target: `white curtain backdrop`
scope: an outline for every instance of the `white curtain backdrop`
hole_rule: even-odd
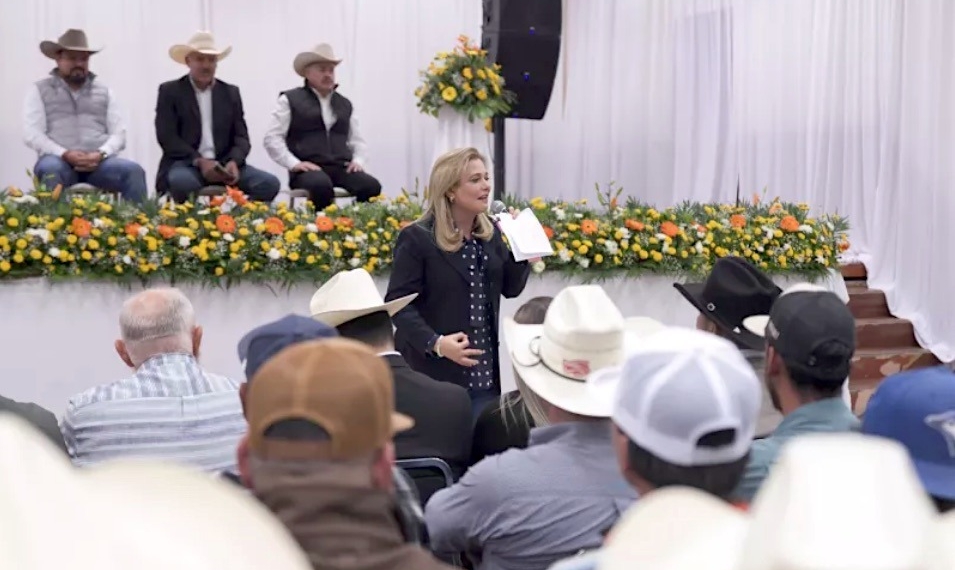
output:
[[[873,286],[886,291],[893,314],[914,321],[920,341],[944,360],[955,359],[955,317],[946,294],[955,282],[950,245],[955,243],[955,85],[955,1],[943,0],[564,0],[563,50],[549,111],[540,122],[507,121],[507,190],[520,196],[593,197],[595,183],[615,182],[628,195],[662,206],[686,200],[735,200],[738,179],[743,197],[759,191],[850,216],[854,257],[867,262]],[[299,82],[290,65],[295,53],[326,40],[346,59],[338,71],[342,92],[354,101],[370,146],[370,171],[382,180],[387,195],[428,179],[437,121],[416,112],[413,94],[419,72],[436,52],[450,48],[459,33],[480,37],[482,3],[477,0],[226,0],[33,0],[0,3],[0,83],[0,185],[28,183],[24,172],[36,159],[22,144],[21,106],[25,89],[52,67],[36,48],[39,40],[58,37],[67,27],[81,27],[106,50],[94,57],[92,68],[115,90],[130,118],[126,156],[143,163],[151,180],[160,156],[152,125],[157,84],[185,73],[166,53],[171,44],[186,40],[196,29],[209,29],[235,50],[219,67],[219,76],[241,87],[253,145],[250,161],[287,179],[261,148],[263,131],[278,92]]]

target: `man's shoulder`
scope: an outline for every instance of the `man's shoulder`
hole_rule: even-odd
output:
[[[175,91],[181,88],[183,82],[188,80],[188,76],[183,76],[173,79],[163,82],[159,86],[159,93],[170,93]]]
[[[409,384],[423,391],[426,391],[435,396],[452,402],[457,401],[469,403],[470,399],[466,389],[456,384],[436,380],[425,374],[412,369],[410,367],[401,371],[403,379],[407,380]]]

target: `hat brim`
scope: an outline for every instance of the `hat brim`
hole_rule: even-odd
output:
[[[391,421],[392,435],[394,435],[411,429],[415,424],[414,420],[410,417],[397,412],[392,413]]]
[[[511,318],[506,318],[504,324],[504,338],[514,367],[526,386],[545,401],[561,409],[574,414],[591,417],[608,418],[613,414],[613,399],[595,392],[588,386],[589,381],[569,379],[552,371],[542,364],[538,355],[533,352],[532,343],[543,335],[544,325],[519,325]],[[642,340],[665,327],[662,323],[646,317],[635,317],[626,319],[623,345],[618,362],[609,364],[608,367],[619,366],[627,356],[637,348]]]
[[[955,468],[950,464],[941,464],[913,458],[913,463],[917,473],[924,487],[929,495],[951,501],[955,501]]]
[[[58,53],[62,51],[73,51],[87,53],[91,55],[97,53],[103,49],[101,48],[95,48],[71,46],[64,46],[56,42],[47,40],[40,43],[39,48],[42,54],[51,59],[56,59]]]
[[[306,67],[315,63],[330,63],[336,66],[342,62],[342,59],[330,59],[313,52],[302,52],[297,55],[293,61],[293,68],[299,76],[304,77]]]
[[[761,334],[757,335],[744,327],[740,328],[734,327],[725,321],[719,314],[712,312],[707,309],[702,297],[702,293],[705,285],[704,283],[674,283],[674,287],[703,315],[715,323],[730,339],[747,348],[761,351],[765,345],[765,340]]]
[[[385,311],[392,317],[417,298],[418,293],[413,293],[380,305],[360,308],[318,312],[312,313],[311,317],[330,326],[336,327],[344,323],[376,312]]]
[[[215,55],[218,61],[225,59],[232,52],[232,46],[227,46],[221,50],[197,49],[191,46],[183,44],[176,44],[169,49],[169,55],[175,62],[186,65],[186,57],[192,53],[199,53],[205,55]]]

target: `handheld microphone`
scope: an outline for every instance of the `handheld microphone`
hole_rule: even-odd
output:
[[[496,216],[503,213],[507,212],[507,207],[505,203],[500,200],[496,200],[491,203],[490,210],[492,216]]]

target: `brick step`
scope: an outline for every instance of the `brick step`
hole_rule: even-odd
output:
[[[848,286],[849,300],[848,306],[853,315],[856,319],[875,318],[886,318],[891,317],[887,304],[886,298],[883,292],[878,290],[870,289],[864,283],[860,285],[853,284]]]
[[[840,270],[844,279],[847,281],[854,280],[863,280],[867,279],[867,272],[865,266],[861,263],[857,263],[840,264]]]
[[[911,321],[890,317],[882,318],[856,318],[857,344],[857,349],[883,349],[918,348]]]
[[[898,348],[894,349],[863,349],[857,350],[853,358],[852,367],[850,375],[850,386],[853,391],[871,389],[878,385],[884,377],[906,370],[935,366],[941,363],[932,353],[922,348]]]

